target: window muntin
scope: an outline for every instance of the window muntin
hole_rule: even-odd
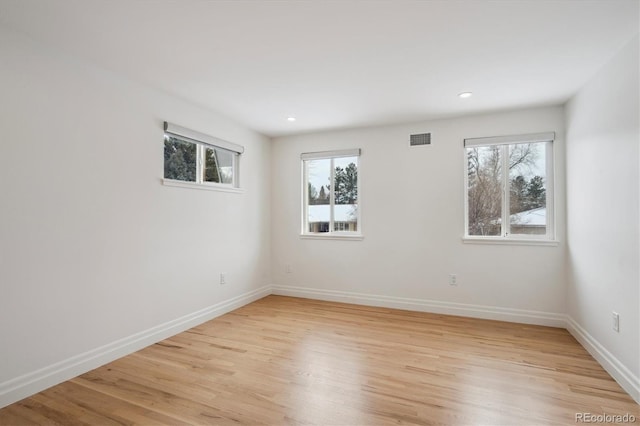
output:
[[[239,146],[177,126],[165,123],[164,150],[164,180],[169,181],[179,181],[215,187],[238,188],[238,171],[239,155],[244,149]],[[203,142],[199,139],[183,136],[184,133],[212,141],[219,141],[221,145],[229,146],[229,149]]]
[[[527,141],[527,135],[511,137],[514,143],[509,143],[509,137],[491,138],[498,143],[482,144],[483,140],[465,140],[466,162],[466,189],[465,236],[474,238],[531,239],[553,239],[553,183],[552,164],[553,152],[552,137],[531,137],[531,141]]]
[[[359,235],[360,231],[359,191],[358,170],[359,150],[352,150],[344,152],[318,153],[303,154],[304,191],[303,198],[303,234],[312,235],[328,235],[332,234]]]

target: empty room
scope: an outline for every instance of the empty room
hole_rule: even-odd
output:
[[[374,425],[397,424],[494,425],[640,424],[640,0],[377,0],[237,0],[0,0],[0,425],[210,424],[215,425]]]

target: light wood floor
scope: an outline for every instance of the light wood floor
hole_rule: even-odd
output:
[[[633,414],[640,425],[640,408],[566,331],[561,329],[274,296],[270,296],[0,410],[0,425],[44,424],[223,424],[265,424],[378,425],[382,424],[513,425],[575,424],[575,413],[610,414]]]

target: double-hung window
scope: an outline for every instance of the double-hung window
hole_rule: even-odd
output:
[[[361,232],[360,220],[358,167],[359,163],[360,149],[307,153],[301,154],[303,169],[303,199],[302,235],[345,236],[359,236]]]
[[[553,191],[553,142],[555,133],[546,133],[521,135],[465,139],[464,143],[466,154],[465,180],[466,192],[465,215],[465,237],[469,239],[490,240],[554,240],[554,230]]]
[[[239,188],[239,156],[244,151],[244,147],[207,135],[165,122],[164,149],[164,175],[165,183],[171,184],[182,183],[197,185],[210,188]]]

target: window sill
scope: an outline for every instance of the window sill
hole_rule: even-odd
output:
[[[329,240],[360,241],[364,239],[364,236],[360,234],[351,235],[343,234],[335,234],[337,233],[329,234],[326,233],[322,234],[301,234],[299,238],[304,239]]]
[[[530,239],[500,238],[482,237],[463,237],[462,239],[463,243],[468,244],[477,244],[500,245],[517,245],[540,246],[558,246],[560,241],[556,240]]]
[[[240,188],[236,188],[228,186],[223,185],[209,184],[203,184],[192,182],[182,181],[164,178],[161,183],[165,186],[180,187],[185,188],[205,190],[225,192],[236,193],[243,193],[244,191]]]

